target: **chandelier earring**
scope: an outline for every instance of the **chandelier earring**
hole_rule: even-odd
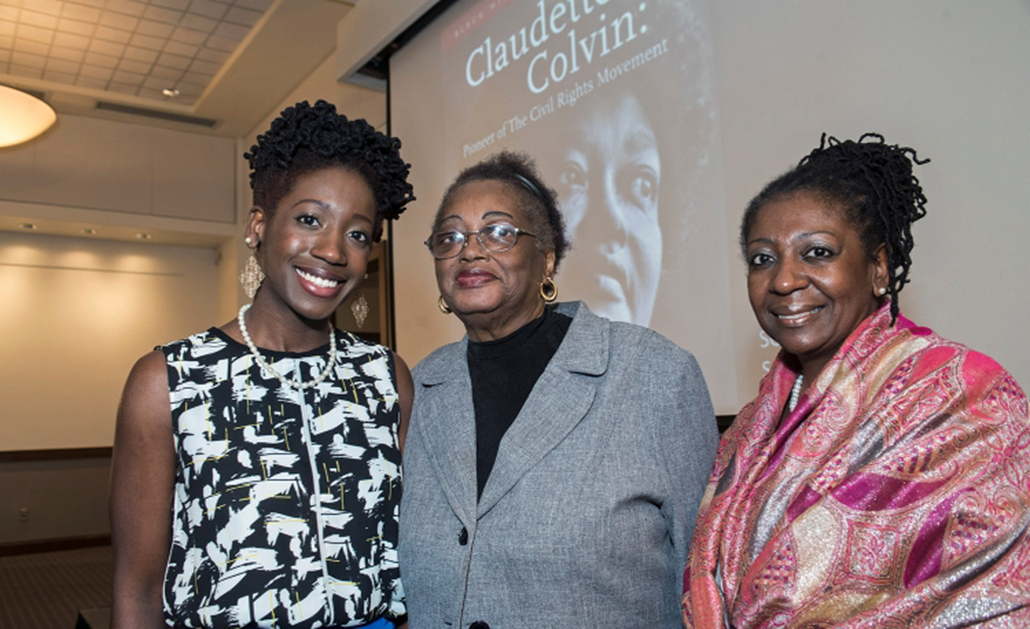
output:
[[[265,276],[261,268],[256,259],[254,252],[256,245],[251,248],[250,255],[239,277],[240,282],[249,299],[253,300],[255,294],[263,281]],[[252,239],[246,236],[245,242],[250,248],[252,244]]]
[[[356,300],[351,305],[351,311],[355,319],[356,324],[359,329],[362,328],[369,312],[369,305],[363,294],[360,294]]]
[[[557,298],[558,294],[558,290],[554,280],[550,277],[546,277],[543,281],[540,288],[540,294],[543,300],[547,303],[553,303]]]
[[[438,306],[441,312],[446,315],[453,312],[451,308],[447,305],[442,295],[439,296],[438,302]]]

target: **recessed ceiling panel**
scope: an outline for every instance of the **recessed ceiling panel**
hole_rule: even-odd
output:
[[[192,105],[272,4],[274,0],[0,0],[0,74],[106,91],[162,102]]]

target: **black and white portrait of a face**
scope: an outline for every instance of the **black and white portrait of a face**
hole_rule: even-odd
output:
[[[558,193],[572,247],[564,268],[564,277],[597,314],[613,319],[649,325],[661,276],[663,243],[659,214],[659,193],[662,174],[662,165],[655,132],[636,95],[629,90],[598,95],[585,104],[572,122],[559,150],[544,161]]]

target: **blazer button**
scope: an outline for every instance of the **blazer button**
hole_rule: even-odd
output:
[[[469,629],[490,629],[489,624],[484,621],[474,621],[469,627]]]
[[[467,528],[463,527],[460,532],[458,536],[458,540],[459,544],[463,546],[468,544],[468,533]],[[479,627],[474,624],[473,627],[476,629],[489,629],[485,623],[481,623],[483,626]]]

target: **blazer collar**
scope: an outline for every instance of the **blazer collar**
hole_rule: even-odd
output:
[[[605,373],[608,367],[610,330],[611,321],[593,314],[582,301],[560,303],[555,311],[572,318],[572,322],[563,342],[549,364],[569,372],[592,376],[599,376]]]
[[[585,375],[600,376],[607,370],[609,349],[610,321],[593,314],[582,301],[558,303],[555,311],[573,319],[563,342],[547,367],[554,365],[566,371]],[[419,380],[424,386],[433,386],[456,380],[468,380],[467,354],[469,340],[466,335],[458,342],[440,348],[418,366]]]
[[[503,438],[489,480],[477,505],[476,498],[475,419],[467,361],[467,337],[434,353],[417,368],[417,379],[424,392],[424,412],[420,414],[427,448],[440,476],[441,485],[454,511],[467,526],[473,517],[483,517],[537,463],[569,434],[590,410],[601,375],[607,371],[611,322],[592,314],[582,302],[559,303],[557,311],[573,319],[562,343],[531,392],[518,416]]]

